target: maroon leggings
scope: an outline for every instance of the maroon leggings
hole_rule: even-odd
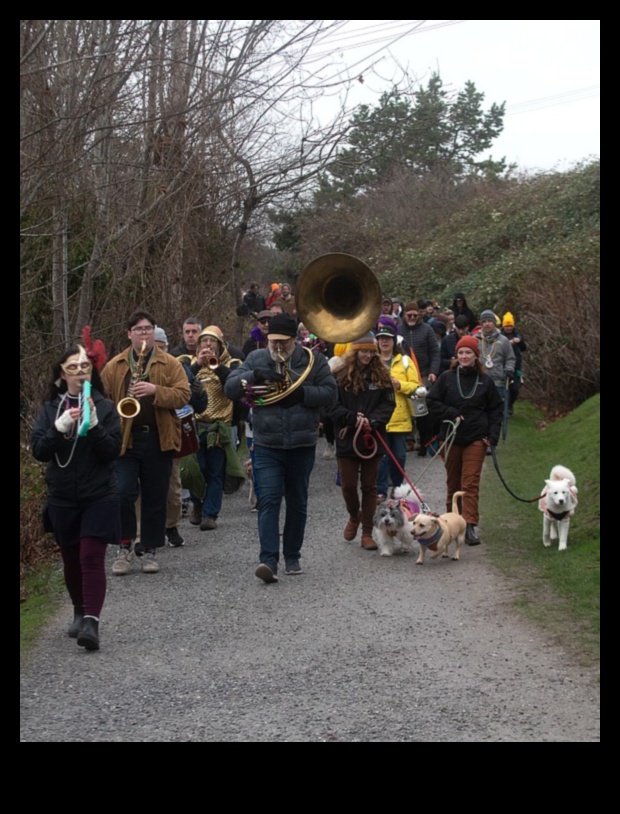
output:
[[[78,545],[60,547],[64,568],[64,577],[66,586],[74,606],[83,607],[85,615],[90,615],[99,618],[106,594],[106,583],[105,564],[106,544],[98,538],[87,537],[81,538]]]

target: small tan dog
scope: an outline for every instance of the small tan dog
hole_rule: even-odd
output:
[[[432,551],[431,558],[444,557],[449,557],[448,548],[453,541],[457,546],[452,556],[452,560],[459,560],[461,547],[465,540],[466,522],[458,511],[458,498],[464,495],[463,490],[454,494],[452,502],[452,510],[437,517],[424,514],[417,514],[412,519],[412,535],[419,545],[419,554],[416,564],[424,564],[427,547]]]

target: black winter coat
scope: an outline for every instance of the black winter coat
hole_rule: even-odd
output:
[[[34,424],[31,441],[33,457],[48,464],[45,477],[48,491],[48,504],[56,506],[82,508],[91,503],[113,499],[118,496],[116,479],[114,473],[114,463],[120,452],[122,441],[120,418],[113,402],[105,398],[97,391],[93,390],[92,394],[97,414],[98,423],[84,437],[68,439],[55,428],[60,395],[52,401],[46,401]],[[66,467],[62,467],[69,459],[73,450],[71,461]]]
[[[460,446],[466,446],[478,440],[487,439],[494,447],[498,443],[502,421],[502,400],[491,377],[485,374],[479,374],[479,379],[471,398],[464,398],[459,391],[458,381],[460,381],[462,391],[467,395],[472,391],[478,371],[474,368],[456,368],[443,373],[433,384],[427,397],[427,404],[432,417],[437,422],[441,422],[439,436],[441,440],[445,439],[448,425],[442,422],[448,420],[453,422],[461,415],[464,419],[458,426],[454,443]]]
[[[338,385],[338,402],[325,409],[325,413],[334,423],[337,457],[358,457],[353,445],[356,428],[357,414],[362,412],[369,421],[373,430],[379,432],[385,441],[385,429],[395,409],[395,396],[393,388],[381,388],[371,385],[365,390],[357,394]],[[376,455],[384,454],[384,446],[378,442]],[[360,433],[357,445],[360,451],[364,452],[362,437]],[[341,431],[346,428],[346,433],[341,438]]]

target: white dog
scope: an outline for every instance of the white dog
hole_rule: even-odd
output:
[[[577,505],[577,491],[575,475],[564,466],[557,465],[552,468],[550,475],[538,504],[539,509],[543,512],[543,545],[548,548],[555,539],[559,539],[558,551],[566,550],[570,521]]]
[[[408,553],[413,550],[412,524],[405,501],[400,501],[393,498],[379,503],[376,509],[372,534],[372,538],[376,543],[379,550],[380,556],[389,556]]]

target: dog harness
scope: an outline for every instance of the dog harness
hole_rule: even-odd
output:
[[[437,541],[441,538],[443,531],[440,525],[437,530],[430,536],[432,537],[423,538],[413,534],[415,540],[421,545],[432,550],[437,550]]]
[[[546,500],[547,490],[545,489],[542,494],[539,503],[539,508],[545,516],[559,522],[563,520],[568,516],[572,516],[578,501],[577,499],[577,495],[572,488],[568,488],[574,502],[573,507],[562,512],[554,512],[549,509],[546,504]]]

